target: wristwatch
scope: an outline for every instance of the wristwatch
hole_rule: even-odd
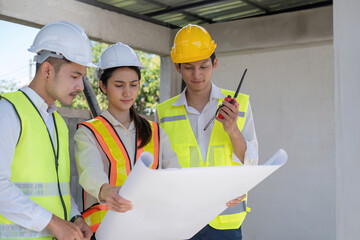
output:
[[[70,221],[71,222],[76,222],[74,221],[78,218],[83,218],[82,215],[76,215],[72,217]]]

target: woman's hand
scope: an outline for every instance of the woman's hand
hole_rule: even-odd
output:
[[[122,212],[123,213],[128,211],[132,209],[132,202],[120,196],[118,193],[121,187],[120,186],[116,187],[109,184],[105,184],[100,188],[99,199],[100,201],[105,202],[105,203],[110,211],[111,210],[118,212]]]

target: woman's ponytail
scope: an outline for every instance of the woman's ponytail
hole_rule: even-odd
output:
[[[139,145],[138,148],[142,148],[143,147],[150,141],[152,136],[152,132],[150,124],[146,119],[137,114],[135,109],[133,105],[130,109],[130,116],[134,121],[137,133],[137,137],[141,140]]]

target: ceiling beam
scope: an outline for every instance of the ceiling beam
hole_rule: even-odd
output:
[[[206,1],[201,1],[193,3],[182,5],[176,7],[172,7],[157,11],[152,12],[145,14],[146,16],[151,17],[160,15],[173,12],[177,12],[191,8],[200,6],[208,4],[215,2],[220,2],[225,0],[204,0]]]
[[[253,1],[247,0],[240,0],[243,2],[247,3],[247,4],[257,8],[263,11],[267,14],[270,13],[270,10],[258,4],[251,2]]]
[[[144,0],[144,1],[149,3],[163,8],[167,8],[170,7],[170,6],[161,2],[153,0]]]
[[[156,24],[171,28],[178,28],[178,26],[173,25],[169,23],[166,23],[144,15],[133,12],[131,12],[122,8],[117,7],[95,0],[77,0],[77,1],[85,3],[104,9],[111,11],[113,11],[121,14],[139,19]]]
[[[215,22],[211,19],[203,17],[197,14],[192,13],[182,10],[180,11],[179,9],[179,12],[187,16],[189,16],[203,21],[207,23],[213,23]],[[144,0],[144,1],[157,6],[164,8],[166,10],[173,9],[171,8],[174,8],[169,5],[153,0]],[[148,14],[143,14],[146,15]],[[150,12],[149,14],[151,14]]]

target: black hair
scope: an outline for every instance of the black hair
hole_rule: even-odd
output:
[[[212,62],[212,65],[214,65],[214,62],[216,58],[216,55],[214,51],[210,57]]]
[[[139,115],[136,111],[134,107],[135,106],[131,106],[130,111],[130,118],[134,121],[138,138],[140,139],[140,144],[137,148],[141,148],[145,146],[150,141],[152,136],[152,132],[150,124],[147,120]],[[106,86],[108,82],[108,80],[112,75],[115,70],[119,68],[124,68],[122,67],[116,67],[112,68],[106,69],[101,73],[100,81]],[[140,81],[141,77],[141,73],[139,68],[134,66],[125,66],[133,70],[137,73],[139,81]],[[100,89],[102,92],[101,88]]]
[[[71,61],[65,58],[59,59],[60,58],[49,57],[43,62],[49,62],[54,68],[56,74],[60,69],[63,64],[67,63],[71,63]],[[44,63],[39,64],[41,63],[36,63],[36,72],[42,67],[40,66]]]
[[[116,69],[121,68],[127,67],[133,70],[137,73],[139,81],[141,80],[141,73],[139,68],[134,66],[123,66],[121,67],[116,67],[110,68],[103,70],[102,71],[100,78],[100,82],[101,80],[106,87],[107,83],[109,77],[110,79],[113,73]]]
[[[213,66],[214,64],[214,62],[216,58],[216,56],[215,52],[213,52],[210,57],[212,64]],[[177,63],[179,64],[179,69],[181,67],[181,63]]]

